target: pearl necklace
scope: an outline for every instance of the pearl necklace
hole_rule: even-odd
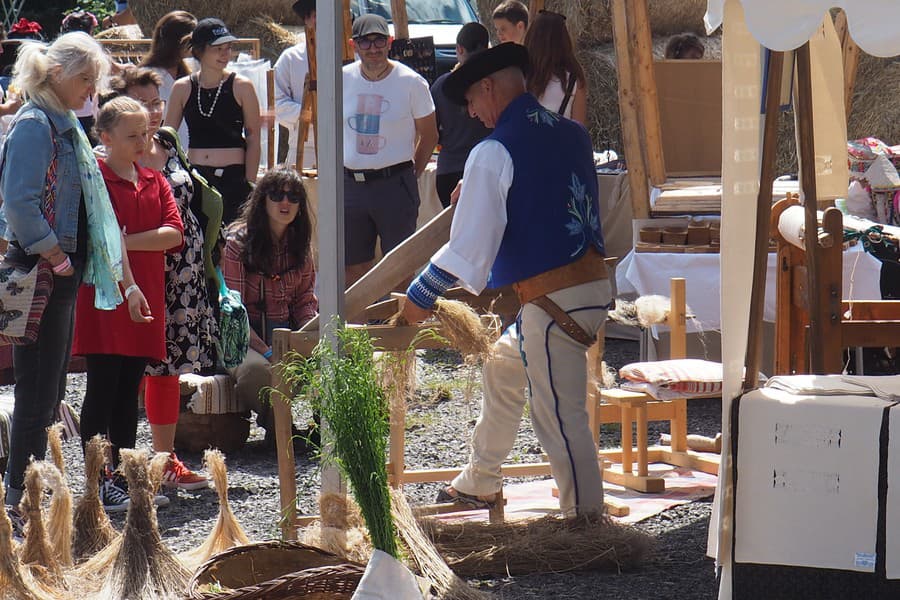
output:
[[[226,78],[220,78],[213,101],[208,112],[209,113],[203,111],[201,103],[201,90],[200,79],[198,75],[197,82],[197,105],[198,111],[202,117],[210,118],[213,114],[224,83]]]

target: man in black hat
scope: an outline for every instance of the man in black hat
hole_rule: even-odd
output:
[[[392,39],[386,20],[378,15],[368,14],[358,17],[353,23],[351,44],[360,60],[343,67],[345,242],[346,281],[349,286],[368,271],[374,260],[376,238],[381,238],[381,252],[386,254],[415,231],[419,204],[417,177],[424,171],[438,139],[434,106],[427,81],[409,67],[387,58]]]
[[[288,152],[285,161],[286,166],[294,166],[296,161],[304,87],[309,69],[307,50],[307,32],[315,32],[316,20],[316,0],[298,0],[292,4],[293,11],[300,17],[304,25],[304,32],[297,44],[284,50],[274,65],[275,79],[275,115],[277,122],[289,131]],[[315,141],[311,129],[304,148],[303,168],[315,168]]]
[[[484,404],[473,434],[473,450],[467,467],[439,496],[439,501],[457,500],[483,506],[492,503],[502,484],[500,466],[512,447],[524,406],[526,385],[534,429],[549,459],[560,493],[560,508],[565,515],[583,514],[603,509],[602,477],[585,407],[587,375],[586,354],[605,318],[612,299],[603,256],[604,250],[598,207],[598,192],[590,138],[583,126],[545,109],[526,91],[524,74],[528,64],[527,49],[512,42],[473,55],[446,79],[443,92],[453,101],[467,106],[469,112],[495,131],[470,151],[449,241],[409,287],[403,313],[409,322],[418,322],[430,315],[434,303],[451,285],[460,285],[477,295],[486,287],[513,286],[523,307],[516,322],[495,344],[495,355],[484,363]]]

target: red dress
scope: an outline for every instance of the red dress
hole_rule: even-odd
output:
[[[148,302],[154,320],[149,323],[136,323],[131,320],[126,302],[121,303],[114,311],[97,310],[94,306],[94,287],[87,285],[80,286],[76,305],[73,355],[104,354],[143,357],[162,360],[166,357],[165,334],[165,253],[161,251],[128,251],[128,257],[135,280]],[[120,226],[125,228],[127,233],[138,233],[166,226],[174,227],[183,233],[183,225],[170,186],[159,171],[136,166],[138,175],[137,186],[115,174],[101,159],[99,163]],[[167,251],[174,252],[180,251],[180,245]]]

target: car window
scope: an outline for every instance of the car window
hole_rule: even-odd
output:
[[[471,7],[466,0],[406,0],[408,20],[410,24],[462,24],[476,20]],[[391,5],[390,0],[351,0],[351,11],[354,15],[365,14],[377,14],[391,22]]]

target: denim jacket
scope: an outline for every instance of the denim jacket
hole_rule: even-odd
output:
[[[72,127],[65,114],[42,109],[28,102],[18,112],[2,149],[3,165],[0,177],[0,196],[2,203],[0,210],[0,233],[6,240],[17,241],[27,254],[37,254],[48,251],[58,244],[65,253],[75,253],[81,195],[81,182],[74,149]],[[53,143],[56,147],[57,162],[56,177],[55,222],[52,228],[44,217],[41,206],[45,191],[49,167],[53,156]]]

